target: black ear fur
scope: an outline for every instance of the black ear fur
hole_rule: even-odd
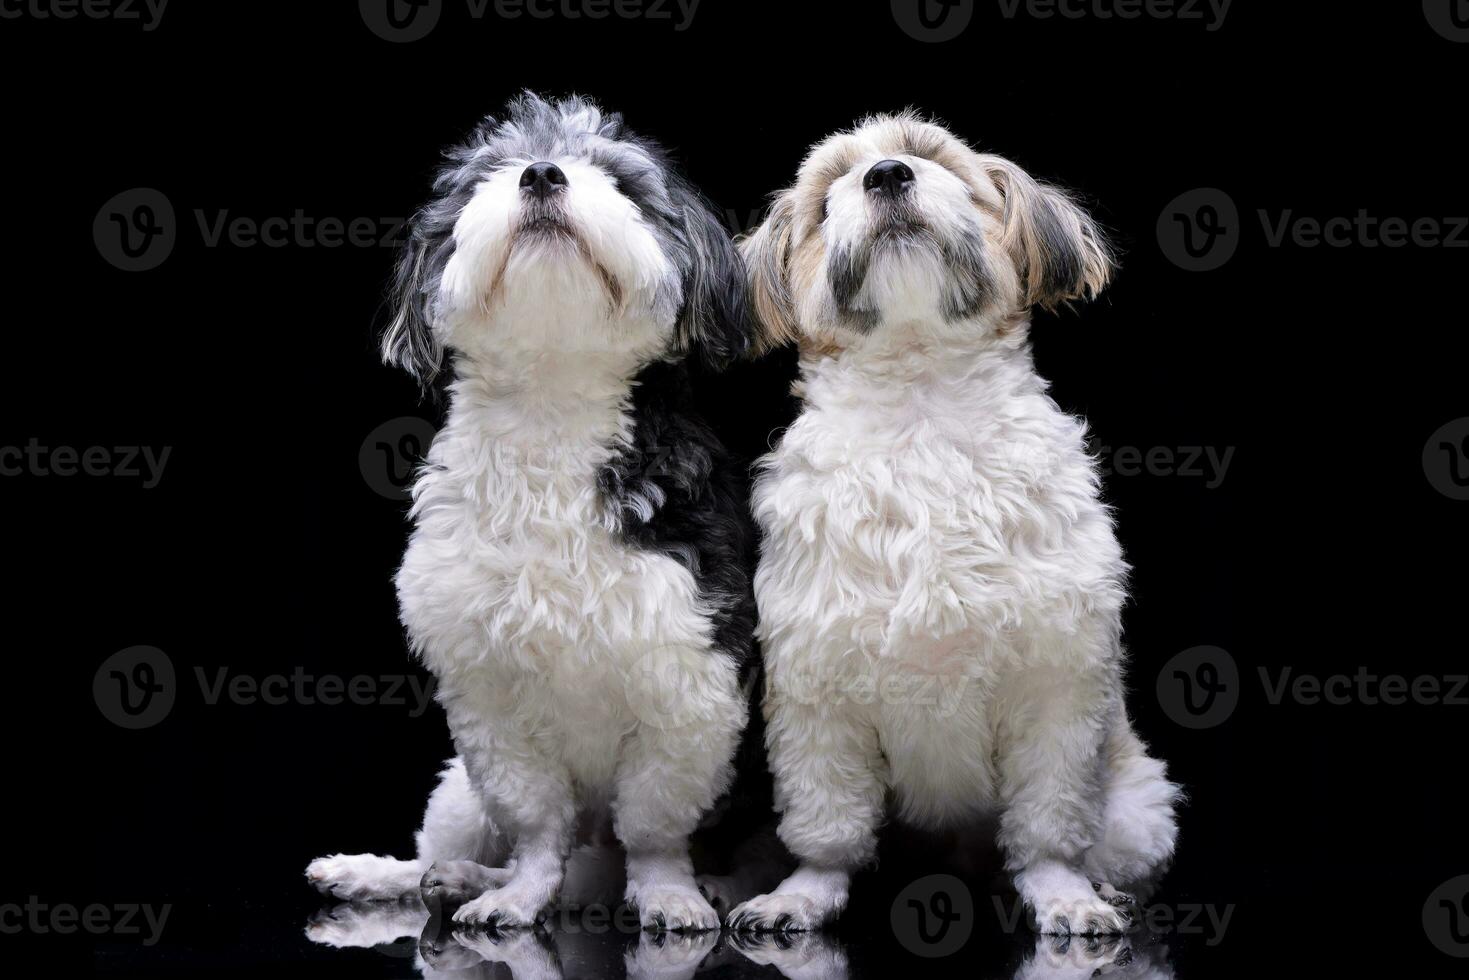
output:
[[[391,320],[382,337],[381,350],[384,362],[409,372],[425,390],[430,388],[443,368],[444,350],[432,329],[433,299],[428,290],[430,278],[427,270],[433,245],[423,236],[421,214],[410,221],[409,237],[399,253],[390,294]]]
[[[472,196],[479,174],[476,157],[499,125],[494,115],[482,119],[466,142],[446,151],[443,163],[435,177],[433,199],[409,219],[407,238],[400,250],[389,295],[391,319],[382,337],[381,350],[384,361],[411,374],[425,391],[438,391],[449,379],[445,366],[446,352],[434,328],[436,299],[443,271],[453,253],[452,231],[462,210]]]
[[[730,234],[706,199],[682,179],[676,179],[670,188],[670,197],[679,217],[680,229],[688,251],[683,284],[683,304],[676,321],[676,350],[716,371],[749,353],[753,338],[747,315],[748,285],[744,264],[733,243]]]

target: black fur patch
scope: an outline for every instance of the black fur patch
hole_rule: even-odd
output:
[[[878,326],[879,318],[877,311],[856,307],[856,301],[866,282],[872,256],[872,245],[867,245],[856,249],[840,246],[834,249],[828,260],[827,269],[828,279],[838,314],[845,326],[859,333],[869,333]]]
[[[1045,260],[1039,270],[1029,270],[1030,274],[1039,278],[1039,294],[1045,296],[1069,296],[1080,290],[1085,274],[1085,257],[1082,243],[1068,233],[1066,224],[1058,212],[1056,202],[1047,195],[1041,195],[1032,217],[1034,232]]]
[[[852,313],[857,296],[865,284],[871,257],[871,247],[853,248],[839,245],[833,248],[828,261],[827,270],[830,287],[839,310],[844,313]]]
[[[599,473],[599,488],[608,507],[617,517],[622,536],[635,545],[666,554],[688,567],[713,615],[715,646],[740,662],[742,679],[753,665],[752,647],[756,616],[751,581],[755,549],[746,506],[747,481],[712,430],[695,413],[688,369],[684,364],[658,363],[645,367],[636,379],[629,409],[636,423],[631,441]]]
[[[942,248],[943,261],[951,273],[948,291],[944,297],[943,314],[949,322],[975,317],[992,300],[995,290],[993,278],[986,256],[982,237],[975,231],[960,235],[956,241],[944,244]]]

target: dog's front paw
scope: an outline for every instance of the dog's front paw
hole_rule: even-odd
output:
[[[695,886],[665,885],[640,890],[636,897],[642,929],[656,932],[699,932],[720,930],[720,916]]]
[[[764,933],[806,932],[818,930],[835,917],[838,911],[825,905],[817,898],[793,892],[784,893],[778,891],[748,901],[735,908],[727,922],[733,931]]]
[[[1091,896],[1059,896],[1038,900],[1031,907],[1035,920],[1036,931],[1046,936],[1083,936],[1120,935],[1130,931],[1133,921],[1133,907],[1123,903],[1115,904],[1095,894]]]
[[[1016,876],[1016,887],[1033,920],[1035,931],[1047,936],[1071,936],[1121,935],[1131,928],[1137,904],[1128,896],[1107,886],[1093,884],[1072,867],[1057,861],[1043,861],[1025,869]]]
[[[461,925],[493,927],[499,929],[511,929],[532,927],[544,913],[550,903],[544,897],[530,895],[512,885],[489,891],[462,905],[452,916],[452,921]]]

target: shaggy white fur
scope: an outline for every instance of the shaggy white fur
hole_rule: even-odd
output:
[[[731,923],[755,931],[813,929],[843,911],[851,871],[871,860],[890,801],[899,819],[929,828],[999,812],[999,843],[1041,933],[1120,932],[1126,926],[1127,902],[1093,883],[1127,888],[1152,874],[1174,850],[1176,789],[1134,735],[1123,705],[1121,626],[1126,570],[1081,422],[1058,408],[1035,370],[1027,341],[1028,308],[1091,295],[1105,282],[1111,261],[1090,219],[1060,192],[1038,185],[1005,160],[977,155],[937,126],[907,116],[876,119],[813,150],[794,188],[777,199],[770,221],[744,245],[763,319],[773,341],[800,339],[803,411],[762,465],[753,508],[765,534],[756,584],[767,673],[768,741],[781,811],[780,836],[804,864],[789,880],[733,912]]]
[[[440,186],[471,181],[454,218],[440,276],[429,283],[432,338],[414,336],[412,295],[388,337],[388,351],[446,349],[456,354],[449,412],[412,491],[416,524],[397,579],[402,618],[415,650],[436,677],[458,753],[431,797],[413,861],[338,855],[313,862],[307,877],[341,899],[394,899],[423,885],[426,898],[461,904],[452,918],[463,924],[532,925],[559,895],[568,904],[617,904],[621,871],[604,858],[619,841],[627,855],[627,895],[648,928],[717,929],[718,916],[697,889],[687,852],[687,838],[730,780],[730,761],[748,712],[733,658],[715,648],[709,605],[688,567],[668,554],[630,545],[609,513],[597,477],[632,436],[632,381],[644,365],[672,357],[684,280],[694,281],[597,158],[639,165],[639,189],[662,190],[661,163],[636,144],[614,142],[618,128],[586,103],[520,105],[521,115],[465,153]],[[533,184],[535,157],[485,162],[502,145],[536,146],[553,161],[559,182],[548,190]],[[409,257],[413,290],[431,259]],[[605,852],[570,861],[577,843]]]

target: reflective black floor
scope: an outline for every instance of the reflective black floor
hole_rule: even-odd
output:
[[[1159,979],[1232,976],[1259,971],[1265,976],[1296,976],[1379,962],[1409,964],[1418,976],[1449,976],[1459,963],[1436,952],[1405,917],[1406,941],[1387,942],[1350,922],[1329,925],[1333,907],[1329,896],[1316,896],[1295,907],[1280,897],[1242,896],[1231,902],[1202,901],[1189,891],[1160,893],[1141,912],[1134,932],[1107,940],[1057,940],[1033,935],[1010,890],[980,881],[937,875],[899,887],[854,892],[853,905],[833,934],[778,941],[717,934],[660,937],[640,932],[624,912],[556,915],[538,930],[502,933],[460,929],[419,902],[320,905],[299,880],[283,881],[277,895],[234,893],[170,896],[171,915],[157,942],[106,942],[94,949],[94,970],[109,975],[200,975],[513,978],[517,980],[588,980],[788,977],[794,980],[950,975],[999,980],[1079,980],[1094,976]]]
[[[934,965],[965,966],[969,975],[1026,978],[1081,978],[1100,974],[1120,978],[1172,978],[1167,947],[1152,936],[1141,934],[1101,941],[1036,939],[1028,935],[1015,937],[1015,942],[991,947],[991,952],[1002,954],[987,972],[979,968],[986,957],[962,956],[971,931],[962,920],[932,924],[926,938],[874,936],[853,941],[825,935],[805,935],[781,938],[707,934],[684,936],[637,934],[599,923],[589,927],[575,920],[556,921],[548,930],[499,934],[455,929],[415,904],[390,908],[339,907],[314,915],[306,931],[311,941],[344,951],[371,949],[373,955],[402,959],[400,973],[436,977],[490,977],[541,980],[592,978],[790,977],[794,980],[827,980],[892,974],[895,954],[904,952]]]
[[[894,975],[900,962],[906,970],[961,972],[969,976],[1034,980],[1104,976],[1158,980],[1174,977],[1168,943],[1145,930],[1105,940],[1035,938],[1022,924],[1016,935],[980,935],[962,915],[949,922],[931,921],[926,934],[812,935],[776,938],[711,933],[689,936],[645,934],[598,916],[588,922],[574,915],[555,919],[541,929],[500,933],[459,929],[414,901],[399,904],[341,905],[320,910],[305,921],[299,948],[278,951],[282,960],[314,964],[322,973],[378,977],[446,977],[548,980],[643,978],[792,978],[796,980],[833,980]],[[99,971],[150,966],[159,971],[189,966],[206,970],[245,965],[227,955],[214,962],[195,951],[181,957],[162,949],[154,959],[145,949],[99,957]],[[241,949],[242,959],[248,961],[264,950]]]
[[[962,976],[979,980],[1084,980],[1093,976],[1133,980],[1197,980],[1207,977],[1461,976],[1469,944],[1455,945],[1423,928],[1418,888],[1288,894],[1288,889],[1241,896],[1218,905],[1164,893],[1146,908],[1133,932],[1104,941],[1037,937],[1014,911],[1012,893],[985,894],[982,886],[962,891],[931,891],[919,901],[901,891],[856,900],[835,933],[780,941],[715,934],[661,937],[639,932],[615,915],[556,916],[541,929],[501,934],[456,928],[418,902],[318,906],[291,881],[272,897],[238,894],[172,895],[168,922],[157,942],[109,939],[92,948],[93,970],[111,976],[450,977],[504,980],[665,980],[773,978],[812,980]]]
[[[1469,875],[1446,882],[1346,853],[1336,868],[1288,869],[1266,861],[1210,861],[1211,852],[1230,853],[1199,839],[1134,914],[1132,931],[1107,941],[1036,937],[1006,875],[983,862],[965,869],[915,836],[889,832],[876,867],[855,876],[849,908],[829,934],[780,941],[723,934],[660,937],[642,932],[627,908],[555,912],[536,930],[497,933],[463,929],[416,898],[390,903],[339,904],[316,894],[301,874],[307,860],[285,852],[227,866],[201,853],[180,887],[117,894],[149,903],[158,929],[93,936],[90,953],[94,971],[111,976],[426,977],[567,980],[790,978],[808,980],[961,976],[978,980],[1082,980],[1094,976],[1145,980],[1351,976],[1462,977],[1469,950]],[[85,948],[77,935],[37,937],[51,954]]]

